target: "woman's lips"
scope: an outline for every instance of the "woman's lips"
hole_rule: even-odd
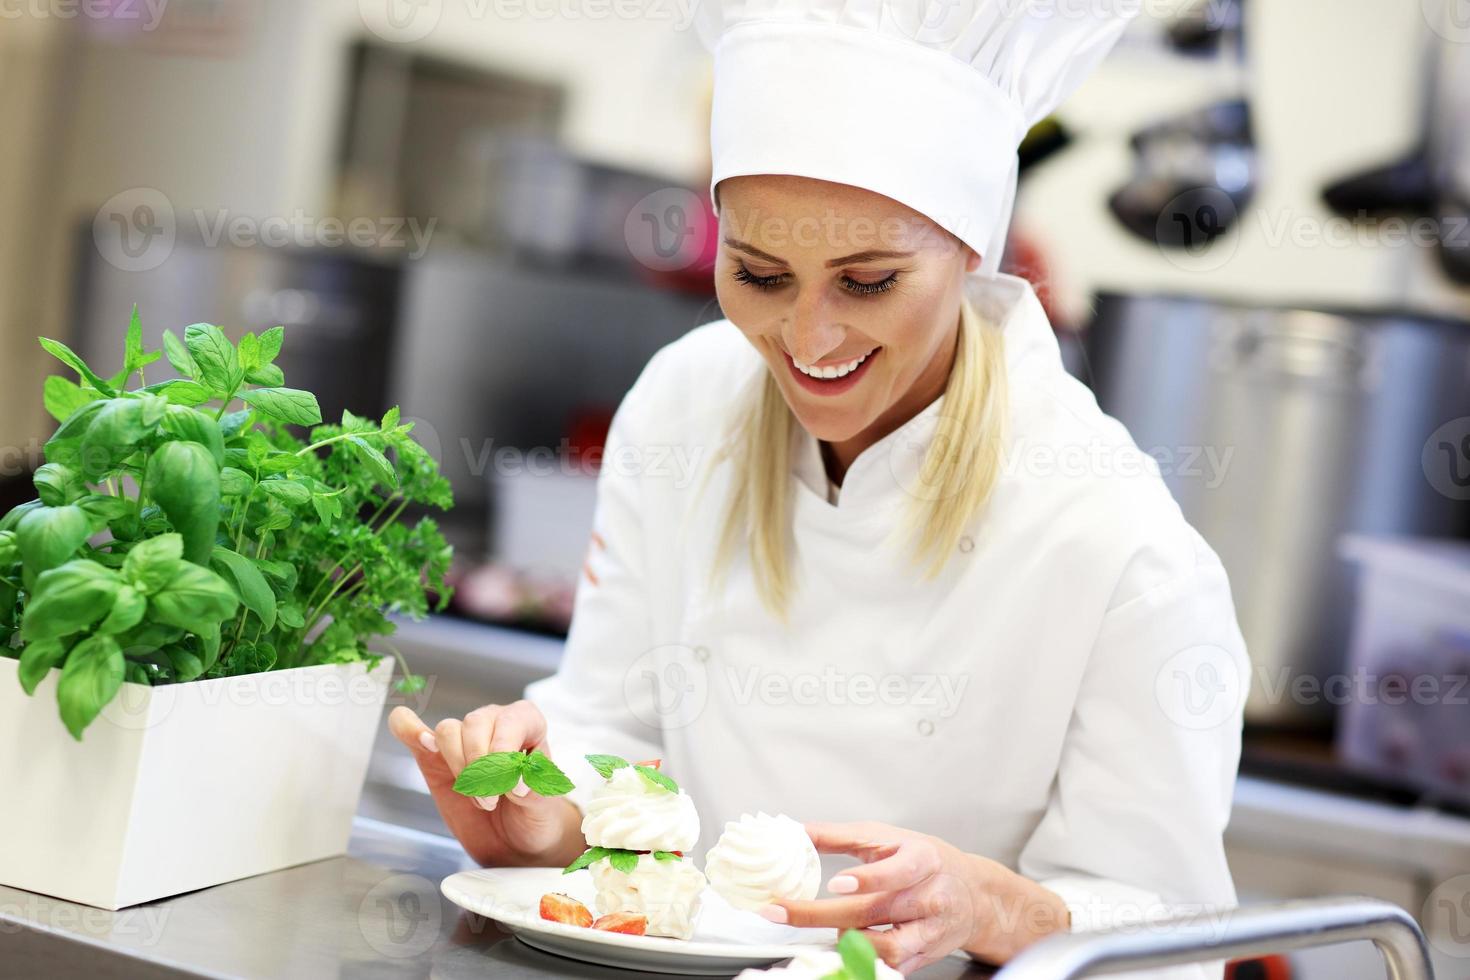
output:
[[[798,369],[792,357],[783,351],[790,372],[800,386],[806,390],[819,395],[833,396],[838,395],[852,388],[865,374],[875,359],[881,354],[881,347],[869,353],[859,366],[842,377],[829,379],[814,378]]]

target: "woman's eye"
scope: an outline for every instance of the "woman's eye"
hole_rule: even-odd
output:
[[[781,285],[787,275],[783,273],[764,276],[757,275],[741,264],[733,271],[733,278],[738,282],[761,289],[771,289]]]
[[[883,292],[894,287],[899,279],[896,271],[883,279],[875,282],[862,282],[847,276],[842,276],[843,286],[853,293],[861,295],[869,295]]]

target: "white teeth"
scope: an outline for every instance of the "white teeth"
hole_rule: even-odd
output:
[[[793,359],[795,366],[803,373],[814,378],[825,379],[833,379],[842,377],[853,371],[865,361],[870,354],[865,354],[850,362],[840,365],[831,365],[820,367],[813,367],[801,364]]]

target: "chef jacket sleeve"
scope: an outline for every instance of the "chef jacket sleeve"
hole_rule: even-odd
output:
[[[1158,549],[1143,549],[1130,560],[1084,670],[1046,811],[1018,857],[1018,871],[1060,895],[1071,910],[1073,931],[1104,929],[1162,929],[1157,921],[1169,915],[1229,910],[1237,901],[1223,845],[1239,758],[1243,704],[1251,673],[1224,569],[1202,538],[1186,526],[1182,549],[1176,536],[1166,559]],[[1223,961],[1130,973],[1140,980],[1218,980],[1223,974]]]
[[[584,810],[587,795],[602,780],[584,760],[586,754],[611,754],[633,761],[661,757],[661,730],[642,719],[657,723],[656,692],[640,668],[653,647],[644,526],[646,516],[637,459],[647,458],[649,409],[647,403],[659,359],[655,356],[618,408],[611,424],[598,477],[592,537],[584,571],[578,582],[569,633],[557,673],[527,686],[526,695],[547,717],[550,752],[577,787],[567,797]]]

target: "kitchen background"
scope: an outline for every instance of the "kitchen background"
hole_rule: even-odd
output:
[[[555,666],[590,522],[596,454],[612,411],[653,350],[719,314],[709,274],[706,138],[710,67],[678,0],[625,6],[554,0],[0,0],[0,510],[24,499],[49,428],[36,380],[50,369],[34,338],[58,336],[101,363],[135,301],[150,335],[205,319],[239,332],[285,323],[289,341],[280,362],[292,384],[319,391],[325,415],[400,405],[452,479],[458,503],[444,524],[460,555],[452,613],[402,628],[402,649],[432,685],[414,701],[433,719],[509,698]],[[1243,901],[1357,891],[1393,900],[1421,917],[1443,977],[1470,977],[1470,380],[1470,0],[1153,0],[1097,76],[1028,138],[1009,263],[1041,288],[1072,368],[1156,459],[1187,513],[1226,560],[1256,667],[1229,851]],[[410,759],[383,736],[362,812],[442,833]],[[1381,977],[1371,945],[1351,943],[1291,958],[1298,977]]]

